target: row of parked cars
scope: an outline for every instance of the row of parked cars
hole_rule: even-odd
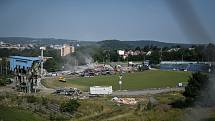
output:
[[[115,74],[115,71],[113,70],[107,69],[99,70],[91,69],[88,69],[84,70],[81,74],[80,72],[80,76],[84,77],[88,77],[100,75],[110,75]]]
[[[80,96],[78,95],[82,94],[81,90],[80,90],[76,88],[58,88],[60,89],[55,89],[57,90],[53,93],[61,95],[74,96]]]

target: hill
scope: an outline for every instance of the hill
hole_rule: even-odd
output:
[[[64,39],[48,38],[38,38],[22,37],[0,37],[0,41],[7,43],[14,44],[34,44],[41,45],[45,46],[43,45],[58,44],[66,44],[64,43],[68,44],[75,45],[78,43],[85,46],[88,45],[93,45],[91,44],[96,42],[86,41],[80,41],[76,40]]]
[[[113,40],[95,41],[84,41],[65,39],[47,38],[39,38],[21,37],[0,37],[0,41],[13,44],[33,44],[42,45],[59,44],[68,44],[75,45],[79,44],[82,46],[91,46],[98,45],[104,49],[127,49],[139,47],[142,48],[146,46],[150,46],[165,47],[169,47],[178,46],[187,48],[192,46],[193,44],[174,43],[170,43],[162,42],[151,40],[146,40],[128,41]],[[197,45],[196,43],[195,45]]]
[[[97,42],[102,48],[109,49],[121,49],[134,48],[138,47],[142,48],[146,46],[150,46],[154,45],[152,46],[163,47],[169,47],[178,46],[186,48],[190,47],[194,44],[190,44],[174,43],[168,43],[156,41],[150,40],[144,40],[132,41],[128,41],[112,40],[105,40],[103,41]]]

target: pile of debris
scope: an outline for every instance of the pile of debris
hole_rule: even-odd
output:
[[[113,68],[114,67],[109,66],[111,65],[98,64],[96,65],[92,68],[93,67],[85,69],[84,71],[80,73],[80,76],[85,77],[91,77],[101,75],[110,75],[115,74],[115,72]]]
[[[133,105],[137,104],[138,101],[135,100],[135,98],[121,98],[116,97],[112,98],[112,101],[117,102],[115,103],[122,104]]]

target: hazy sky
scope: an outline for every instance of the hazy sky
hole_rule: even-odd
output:
[[[98,41],[108,39],[133,40],[155,40],[167,42],[189,42],[187,41],[194,38],[188,37],[182,26],[175,16],[168,4],[168,0],[0,0],[0,36],[5,37],[9,36],[36,37],[48,37],[72,39],[83,40]],[[215,0],[194,0],[190,2],[196,15],[207,34],[211,37],[212,40],[215,40]]]

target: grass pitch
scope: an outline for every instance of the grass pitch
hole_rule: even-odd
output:
[[[130,73],[123,74],[122,81],[122,89],[125,90],[133,90],[151,88],[176,87],[175,86],[180,82],[186,82],[191,74],[191,72],[175,71],[152,70],[151,70],[147,70],[149,71],[140,72]],[[66,81],[68,82],[60,82],[56,79],[48,79],[43,81],[43,84],[48,87],[54,88],[61,87],[74,87],[79,88],[83,90],[88,90],[90,86],[113,86],[114,91],[115,90],[119,90],[119,75],[117,74],[115,75],[104,75],[92,77],[81,77],[71,78],[73,79],[67,78]]]

